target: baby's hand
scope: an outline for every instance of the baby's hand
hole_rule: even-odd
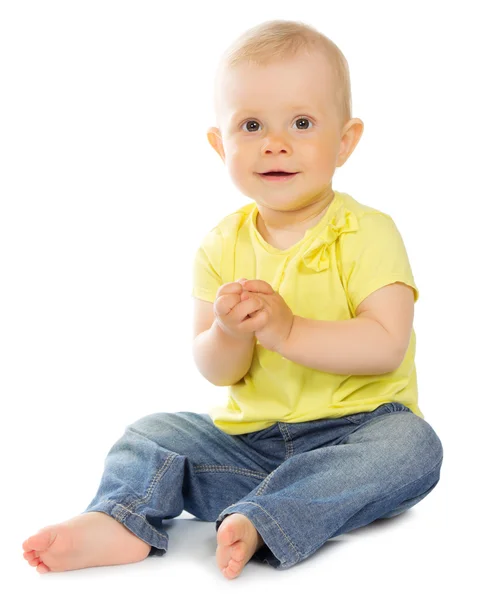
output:
[[[255,294],[246,289],[245,282],[260,282],[262,285],[261,292],[268,294],[274,294],[273,288],[266,282],[262,280],[249,280],[245,278],[242,278],[236,281],[241,284],[243,289],[241,296],[241,301],[246,300]]]
[[[272,287],[266,282],[262,280],[251,280],[243,282],[243,290],[241,297],[259,298],[262,302],[262,306],[258,309],[256,314],[253,312],[251,316],[256,319],[260,319],[259,325],[255,330],[255,335],[259,343],[266,349],[280,353],[282,346],[286,341],[290,334],[294,319],[294,315],[280,294],[274,291]]]
[[[253,340],[255,328],[261,325],[260,321],[263,317],[259,311],[263,304],[261,299],[256,295],[242,299],[242,279],[236,282],[226,283],[219,288],[214,305],[214,313],[218,324],[224,332],[233,337],[238,339]]]

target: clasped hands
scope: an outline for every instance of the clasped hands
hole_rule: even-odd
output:
[[[225,284],[219,288],[214,306],[214,312],[220,327],[229,334],[240,339],[251,339],[255,336],[258,342],[265,348],[269,350],[279,352],[289,336],[293,325],[294,315],[282,297],[264,280],[249,280],[242,278],[234,282]]]

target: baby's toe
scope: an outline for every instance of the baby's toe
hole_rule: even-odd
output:
[[[45,529],[30,537],[24,542],[22,547],[26,551],[33,551],[42,552],[48,549],[56,538],[56,531],[52,528],[45,528]]]
[[[40,562],[36,569],[39,573],[43,574],[49,572],[50,570],[44,563]]]

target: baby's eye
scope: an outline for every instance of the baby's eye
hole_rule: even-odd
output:
[[[305,124],[306,126],[307,122],[310,126],[311,125],[311,121],[307,118],[303,117],[299,117],[301,118],[296,119],[295,123],[297,123],[300,125],[298,128],[298,129],[305,130],[309,129],[311,127],[304,126],[306,127],[302,127],[301,125]]]
[[[260,126],[256,120],[248,120],[241,126],[243,130],[245,126],[247,132],[254,132],[258,131]],[[298,124],[298,130],[306,130],[310,129],[312,124],[310,120],[304,117],[300,117],[294,122]]]
[[[248,125],[250,123],[257,125],[258,125],[258,122],[254,120],[248,120],[250,121],[246,121],[243,125],[242,128],[242,130],[245,125],[248,132],[254,132],[258,130],[256,127],[252,128],[249,128]]]

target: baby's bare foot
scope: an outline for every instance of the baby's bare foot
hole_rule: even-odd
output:
[[[217,543],[216,558],[218,566],[226,578],[232,579],[238,576],[241,572],[246,564],[260,547],[265,544],[252,523],[246,516],[239,513],[234,513],[227,516],[221,524],[217,532]]]
[[[141,561],[148,556],[151,546],[137,537],[123,525],[105,513],[97,512],[88,512],[56,525],[45,527],[36,534],[30,537],[23,543],[24,557],[39,573],[66,571],[96,566],[116,565]]]

